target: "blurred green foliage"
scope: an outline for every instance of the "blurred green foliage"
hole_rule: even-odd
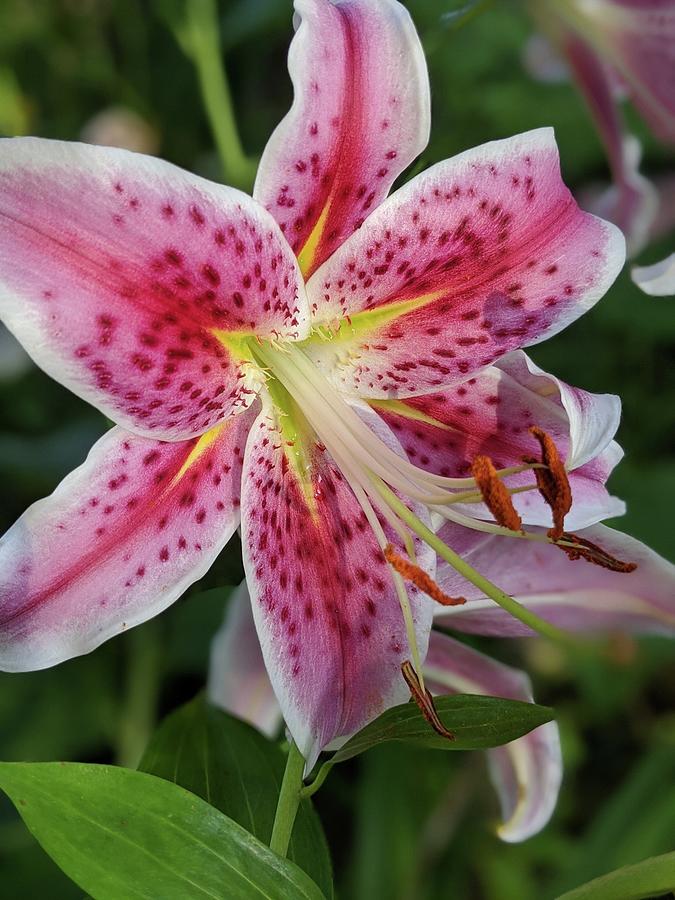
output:
[[[338,896],[358,900],[421,900],[450,897],[484,900],[545,900],[609,869],[675,848],[675,645],[664,639],[623,642],[615,660],[571,664],[535,642],[480,641],[481,649],[532,671],[538,701],[556,706],[564,740],[566,772],[560,803],[552,824],[539,836],[518,847],[500,843],[490,829],[498,813],[479,754],[414,753],[404,746],[382,747],[335,770],[315,799],[334,857]],[[90,118],[111,105],[133,108],[157,132],[162,157],[216,179],[219,169],[194,70],[167,27],[178,0],[4,0],[0,5],[0,132],[76,140]],[[209,640],[220,622],[227,589],[242,577],[238,544],[234,541],[204,580],[159,620],[84,657],[43,673],[0,676],[0,757],[10,760],[72,759],[107,762],[119,758],[119,739],[134,708],[153,718],[174,709],[204,686]],[[628,503],[628,516],[615,523],[670,556],[675,555],[673,516],[675,417],[675,316],[670,301],[643,296],[624,274],[594,311],[532,353],[538,364],[587,389],[621,394],[625,411],[619,437],[628,454],[610,484]],[[410,0],[409,5],[426,47],[433,91],[433,133],[421,163],[429,164],[484,141],[547,124],[555,125],[566,179],[574,189],[607,178],[606,162],[588,115],[572,86],[535,84],[523,70],[520,56],[532,26],[516,3],[497,2],[458,31],[440,17],[463,3]],[[78,464],[107,423],[94,411],[34,368],[19,378],[0,383],[0,476],[3,486],[1,529]],[[222,41],[241,135],[248,154],[257,155],[292,99],[284,61],[291,33],[291,0],[226,0],[219,5]],[[0,804],[0,847],[4,897],[77,898],[82,893],[57,871],[4,802]],[[159,702],[129,703],[128,674],[147,629],[161,648],[154,677]],[[672,175],[673,162],[629,112],[630,123],[645,144],[645,171],[656,177]],[[643,252],[644,262],[658,259],[672,248],[672,232]]]

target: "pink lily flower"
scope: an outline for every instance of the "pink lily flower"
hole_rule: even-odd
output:
[[[499,797],[503,821],[496,832],[503,841],[520,842],[534,835],[546,825],[556,805],[562,776],[562,762],[558,726],[552,721],[505,745],[486,752],[490,775]],[[208,699],[214,705],[248,722],[268,736],[277,735],[282,723],[282,713],[266,670],[253,620],[245,581],[230,598],[224,623],[212,642],[208,683]],[[439,632],[432,632],[428,652],[423,669],[427,686],[433,694],[471,693],[489,695],[533,702],[531,685],[527,674],[503,664]]]
[[[468,473],[476,451],[483,452],[511,416],[496,481],[514,494],[525,524],[542,525],[544,508],[521,477],[537,444],[527,426],[549,429],[574,471],[574,528],[592,525],[617,507],[604,490],[604,477],[619,456],[611,440],[618,412],[615,398],[596,399],[558,383],[512,352],[555,334],[602,297],[624,262],[624,241],[615,227],[580,210],[561,181],[555,140],[548,128],[489,144],[432,167],[387,199],[393,181],[425,146],[429,129],[429,85],[421,46],[407,11],[394,0],[298,0],[299,27],[289,53],[296,100],[264,151],[253,198],[191,175],[161,161],[116,149],[27,139],[0,142],[0,315],[40,366],[117,423],[51,496],[33,505],[0,541],[0,661],[8,671],[42,668],[83,652],[166,608],[206,571],[237,527],[241,526],[247,582],[263,655],[289,730],[310,768],[320,750],[408,696],[400,666],[411,659],[420,673],[435,605],[418,587],[429,584],[436,564],[430,524],[443,518],[469,529],[520,536],[492,519]],[[431,451],[410,461],[405,450],[428,423],[452,452],[447,464]],[[555,397],[526,407],[530,378]],[[412,582],[409,589],[389,561],[405,559]],[[562,536],[566,552],[599,555]],[[463,427],[442,418],[443,397]],[[537,533],[529,541],[561,540]]]
[[[675,144],[675,103],[672,86],[675,81],[675,9],[669,0],[555,0],[545,4],[531,4],[533,15],[543,31],[566,58],[574,78],[588,105],[606,150],[614,184],[601,200],[595,211],[613,220],[626,234],[629,252],[634,255],[645,245],[651,225],[657,214],[659,200],[653,185],[639,173],[640,149],[637,139],[625,133],[617,99],[627,93],[658,138],[671,145]]]

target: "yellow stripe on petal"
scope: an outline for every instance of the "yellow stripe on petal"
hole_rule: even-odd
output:
[[[228,423],[224,423],[211,429],[202,435],[173,479],[170,486],[172,487],[183,478],[185,474],[213,444],[222,434]]]
[[[305,343],[315,343],[319,341],[346,341],[376,333],[380,329],[411,312],[421,308],[447,295],[447,290],[442,290],[425,294],[409,300],[397,301],[368,310],[364,310],[342,318],[335,323],[323,322],[316,326],[312,335]]]
[[[450,431],[458,431],[460,430],[446,423],[444,423],[400,400],[388,400],[373,400],[369,401],[369,405],[374,409],[404,417],[410,420],[430,425],[443,430]]]
[[[319,245],[324,232],[332,201],[329,197],[313,229],[297,257],[300,270],[305,279],[313,269]]]

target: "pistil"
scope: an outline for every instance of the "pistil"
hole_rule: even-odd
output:
[[[334,459],[365,514],[377,542],[390,565],[392,578],[406,627],[417,683],[424,692],[420,654],[404,578],[438,602],[448,606],[463,602],[463,598],[449,598],[416,562],[413,536],[429,546],[441,558],[484,594],[536,633],[562,643],[575,644],[575,638],[530,611],[485,578],[442,541],[408,504],[413,501],[446,519],[481,532],[549,543],[558,546],[573,559],[582,559],[622,571],[631,571],[631,564],[621,563],[597,547],[562,530],[564,517],[572,499],[565,469],[553,441],[541,429],[532,430],[542,449],[542,459],[498,471],[486,456],[475,459],[472,478],[447,478],[422,470],[387,445],[315,367],[301,349],[288,344],[281,350],[263,341],[251,351],[257,362],[285,388],[320,443]],[[511,499],[513,493],[539,488],[553,511],[553,527],[549,534],[526,532]],[[458,502],[479,502],[482,498],[496,521],[481,521],[451,507]],[[509,475],[528,470],[534,470],[534,484],[511,489],[503,482]],[[388,524],[406,549],[407,561],[394,550],[384,531],[383,523]]]

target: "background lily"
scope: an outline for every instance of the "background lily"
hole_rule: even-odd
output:
[[[399,666],[424,658],[433,604],[387,566],[386,546],[415,559],[422,576],[434,573],[432,515],[469,529],[502,536],[467,475],[475,455],[488,453],[500,466],[522,468],[522,454],[538,450],[528,426],[550,430],[573,471],[573,527],[585,527],[622,508],[605,493],[604,480],[619,456],[611,441],[618,413],[615,400],[586,396],[550,378],[512,350],[543,340],[578,317],[602,296],[623,263],[623,240],[614,227],[579,210],[561,180],[555,143],[549,129],[486,145],[431,168],[385,200],[390,185],[426,144],[429,127],[429,88],[422,50],[409,16],[396,2],[298,0],[299,28],[289,53],[296,100],[264,152],[253,198],[187,174],[166,163],[118,150],[27,139],[3,142],[0,148],[2,316],[41,367],[118,423],[51,497],[34,505],[0,542],[3,665],[10,670],[41,668],[92,649],[103,640],[163,610],[205,572],[241,521],[247,579],[263,655],[291,734],[309,763],[335,738],[349,734],[407,693]],[[516,498],[524,524],[542,525],[547,512],[533,490]],[[535,487],[516,474],[511,490]],[[508,431],[493,428],[508,416]]]
[[[675,109],[672,86],[675,76],[675,57],[672,50],[675,33],[675,13],[669,0],[551,0],[551,2],[530,4],[531,11],[541,29],[566,59],[574,78],[588,105],[606,151],[614,185],[598,202],[597,212],[618,224],[627,236],[629,252],[635,254],[646,244],[651,224],[657,215],[659,199],[653,185],[639,173],[641,149],[635,137],[625,133],[618,99],[627,93],[657,137],[670,145],[675,144]],[[529,59],[545,75],[550,69],[550,63],[540,51],[535,59],[531,53]]]

